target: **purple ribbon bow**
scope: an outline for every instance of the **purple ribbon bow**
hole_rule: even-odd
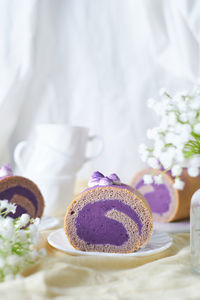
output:
[[[95,172],[94,172],[90,178],[89,183],[88,181],[88,186],[91,187],[98,186],[96,185],[103,186],[112,185],[116,185],[121,183],[119,177],[114,173],[109,175],[108,177],[103,175],[103,174],[97,171]]]
[[[6,164],[1,167],[0,168],[0,179],[1,179],[8,176],[13,176],[13,171],[11,167],[7,164]]]

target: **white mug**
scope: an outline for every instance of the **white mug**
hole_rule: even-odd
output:
[[[28,177],[36,175],[34,174],[47,177],[58,176],[62,176],[66,174],[71,173],[71,168],[69,168],[68,160],[71,161],[67,156],[63,155],[52,149],[47,146],[41,145],[37,143],[31,144],[27,141],[21,141],[16,147],[14,153],[14,159],[17,166],[21,175]]]
[[[44,177],[47,176],[51,176],[51,173],[58,176],[64,176],[76,173],[82,166],[86,162],[99,156],[102,151],[103,145],[102,137],[96,136],[89,136],[89,129],[84,127],[75,127],[62,124],[42,124],[36,126],[33,136],[29,140],[20,142],[16,147],[14,153],[14,159],[21,174],[25,176],[29,176],[32,174],[39,174]],[[99,143],[98,152],[92,156],[87,156],[87,147],[89,142],[95,141],[96,139]]]
[[[40,124],[36,125],[33,136],[33,139],[42,145],[45,145],[63,154],[67,154],[70,156],[79,155],[83,153],[85,154],[87,143],[88,141],[92,141],[96,139],[100,141],[101,145],[101,149],[102,151],[102,137],[95,135],[89,137],[89,128],[77,126],[70,126],[66,124]],[[99,151],[96,155],[92,157],[84,158],[85,160],[89,160],[99,155],[101,151]]]

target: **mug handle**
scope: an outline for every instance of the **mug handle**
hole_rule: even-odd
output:
[[[90,156],[86,156],[85,161],[86,162],[91,160],[97,157],[102,153],[104,144],[103,142],[103,138],[97,135],[92,135],[94,136],[89,136],[88,140],[89,142],[93,142],[94,140],[98,140],[100,145],[99,150],[96,154]]]
[[[24,168],[21,162],[22,160],[23,152],[27,146],[27,141],[21,141],[20,144],[19,142],[15,148],[14,153],[14,159],[17,166],[18,168],[19,166],[20,171],[22,171],[23,173],[24,169]]]

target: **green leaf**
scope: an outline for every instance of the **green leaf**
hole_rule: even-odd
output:
[[[173,144],[171,143],[167,143],[169,144],[165,144],[165,148],[167,148],[173,146]]]
[[[196,155],[200,154],[200,135],[193,132],[191,134],[194,138],[194,140],[191,140],[187,143],[186,144],[183,150],[183,151],[185,158],[189,158],[195,155]]]
[[[24,249],[22,244],[18,242],[16,243],[12,246],[12,253],[15,254],[20,255],[18,256],[23,256],[25,251],[25,249]]]
[[[196,140],[200,140],[200,135],[194,132],[191,133],[191,134]]]

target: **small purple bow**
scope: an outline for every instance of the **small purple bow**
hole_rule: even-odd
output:
[[[0,168],[0,179],[1,179],[8,176],[13,176],[13,171],[9,165],[7,164],[6,164],[1,167]]]
[[[90,178],[89,183],[88,181],[88,186],[91,187],[97,186],[97,185],[101,186],[114,185],[120,184],[120,180],[118,176],[114,173],[108,176],[108,177],[103,175],[103,174],[97,171],[95,172],[94,172]]]

